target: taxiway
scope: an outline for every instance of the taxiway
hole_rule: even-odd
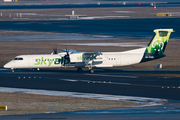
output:
[[[106,120],[119,119],[158,119],[173,119],[178,120],[180,116],[180,106],[179,102],[180,98],[179,94],[180,90],[180,82],[179,77],[170,77],[175,74],[179,74],[180,71],[132,71],[114,70],[100,69],[95,71],[95,74],[89,74],[86,70],[82,73],[78,73],[74,70],[43,70],[39,71],[21,70],[17,70],[12,74],[10,70],[4,69],[0,69],[0,85],[1,87],[22,89],[23,88],[41,90],[64,91],[65,92],[78,92],[73,94],[85,93],[89,93],[109,95],[121,95],[139,97],[159,98],[166,99],[170,102],[163,105],[150,106],[142,107],[122,108],[118,109],[100,110],[85,111],[71,112],[42,114],[22,115],[0,116],[0,119],[5,120],[9,120],[24,119],[22,120],[31,119],[36,119],[40,120],[47,119],[69,119],[73,120],[90,119],[97,119],[101,120],[108,119]],[[167,72],[170,76],[166,76]],[[161,74],[161,76],[157,75]]]

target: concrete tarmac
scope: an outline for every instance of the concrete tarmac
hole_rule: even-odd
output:
[[[103,38],[105,38],[109,37],[118,38],[119,40],[134,39],[138,40],[145,39],[148,37],[150,38],[154,35],[153,30],[162,28],[163,29],[172,28],[175,32],[171,35],[170,39],[177,39],[179,38],[180,30],[180,18],[150,18],[144,19],[115,19],[93,20],[59,20],[55,21],[51,20],[33,21],[2,21],[0,22],[1,30],[23,31],[47,32],[69,33],[68,35],[72,37],[69,37],[65,37],[67,41],[70,40],[78,40],[74,38],[73,37],[75,36],[71,36],[72,33],[77,35],[74,37],[76,37],[77,39],[79,33],[81,36],[86,35],[90,35],[90,36],[94,35],[94,37],[98,34],[100,38],[100,34]],[[22,40],[22,38],[14,37],[3,37],[1,38],[0,39],[1,41],[6,40],[12,41],[16,40]],[[79,40],[87,40],[82,37]],[[59,38],[59,40],[63,40],[64,39]],[[43,39],[46,40],[52,40],[50,39]],[[75,27],[73,26],[76,25]]]
[[[116,119],[166,119],[179,119],[180,115],[180,106],[179,102],[180,98],[179,94],[180,90],[180,81],[179,77],[165,77],[167,73],[171,75],[180,73],[180,71],[129,71],[115,70],[101,69],[95,70],[95,74],[89,74],[87,70],[85,70],[81,73],[77,73],[76,70],[43,70],[39,71],[21,70],[17,70],[12,74],[10,70],[4,69],[0,69],[0,86],[3,87],[24,88],[33,89],[54,90],[59,91],[80,92],[87,93],[95,93],[104,94],[119,95],[134,96],[156,98],[161,98],[169,100],[169,102],[163,105],[140,107],[127,108],[104,110],[82,111],[75,112],[55,113],[43,114],[23,115],[1,116],[0,117],[1,120],[9,120],[24,119],[22,120],[31,119],[36,119],[40,120],[49,119],[69,119],[73,120],[90,119],[96,119],[100,120],[105,119],[109,120]],[[164,76],[158,76],[160,74]],[[154,77],[153,75],[158,75]]]
[[[90,74],[87,69],[81,73],[79,73],[75,70],[45,70],[37,71],[21,70],[17,70],[13,73],[9,70],[0,70],[0,86],[3,87],[21,88],[36,89],[63,91],[73,92],[90,93],[104,94],[117,95],[132,96],[143,97],[158,98],[174,100],[180,100],[179,91],[180,93],[180,81],[179,77],[173,77],[173,73],[174,74],[179,74],[180,71],[132,71],[112,70],[101,69],[97,70],[96,69],[94,74]],[[158,74],[171,74],[172,76],[158,76]],[[155,74],[156,76],[152,76]]]

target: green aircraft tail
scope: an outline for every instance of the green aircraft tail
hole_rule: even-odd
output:
[[[150,60],[161,58],[165,56],[164,53],[165,49],[169,39],[171,32],[173,32],[173,29],[156,29],[154,30],[155,34],[154,36],[148,45],[145,51],[143,58],[141,62],[144,62]]]

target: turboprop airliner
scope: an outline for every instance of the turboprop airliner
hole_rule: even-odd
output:
[[[5,63],[4,68],[10,68],[14,73],[14,69],[28,69],[35,68],[39,70],[39,69],[44,68],[51,68],[76,67],[78,72],[82,72],[82,68],[88,67],[90,73],[94,73],[94,68],[113,67],[125,66],[130,65],[136,64],[165,57],[164,52],[170,36],[171,32],[173,32],[173,29],[156,29],[154,30],[155,34],[152,39],[147,46],[147,47],[131,50],[122,52],[101,52],[97,51],[93,52],[76,52],[76,50],[70,49],[71,50],[64,49],[62,53],[57,53],[55,49],[54,55],[53,53],[48,55],[44,54],[40,55],[21,55],[17,56],[6,64]]]

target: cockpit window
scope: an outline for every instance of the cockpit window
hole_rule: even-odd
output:
[[[13,59],[15,60],[23,60],[23,58],[17,58],[19,57],[15,58]]]

